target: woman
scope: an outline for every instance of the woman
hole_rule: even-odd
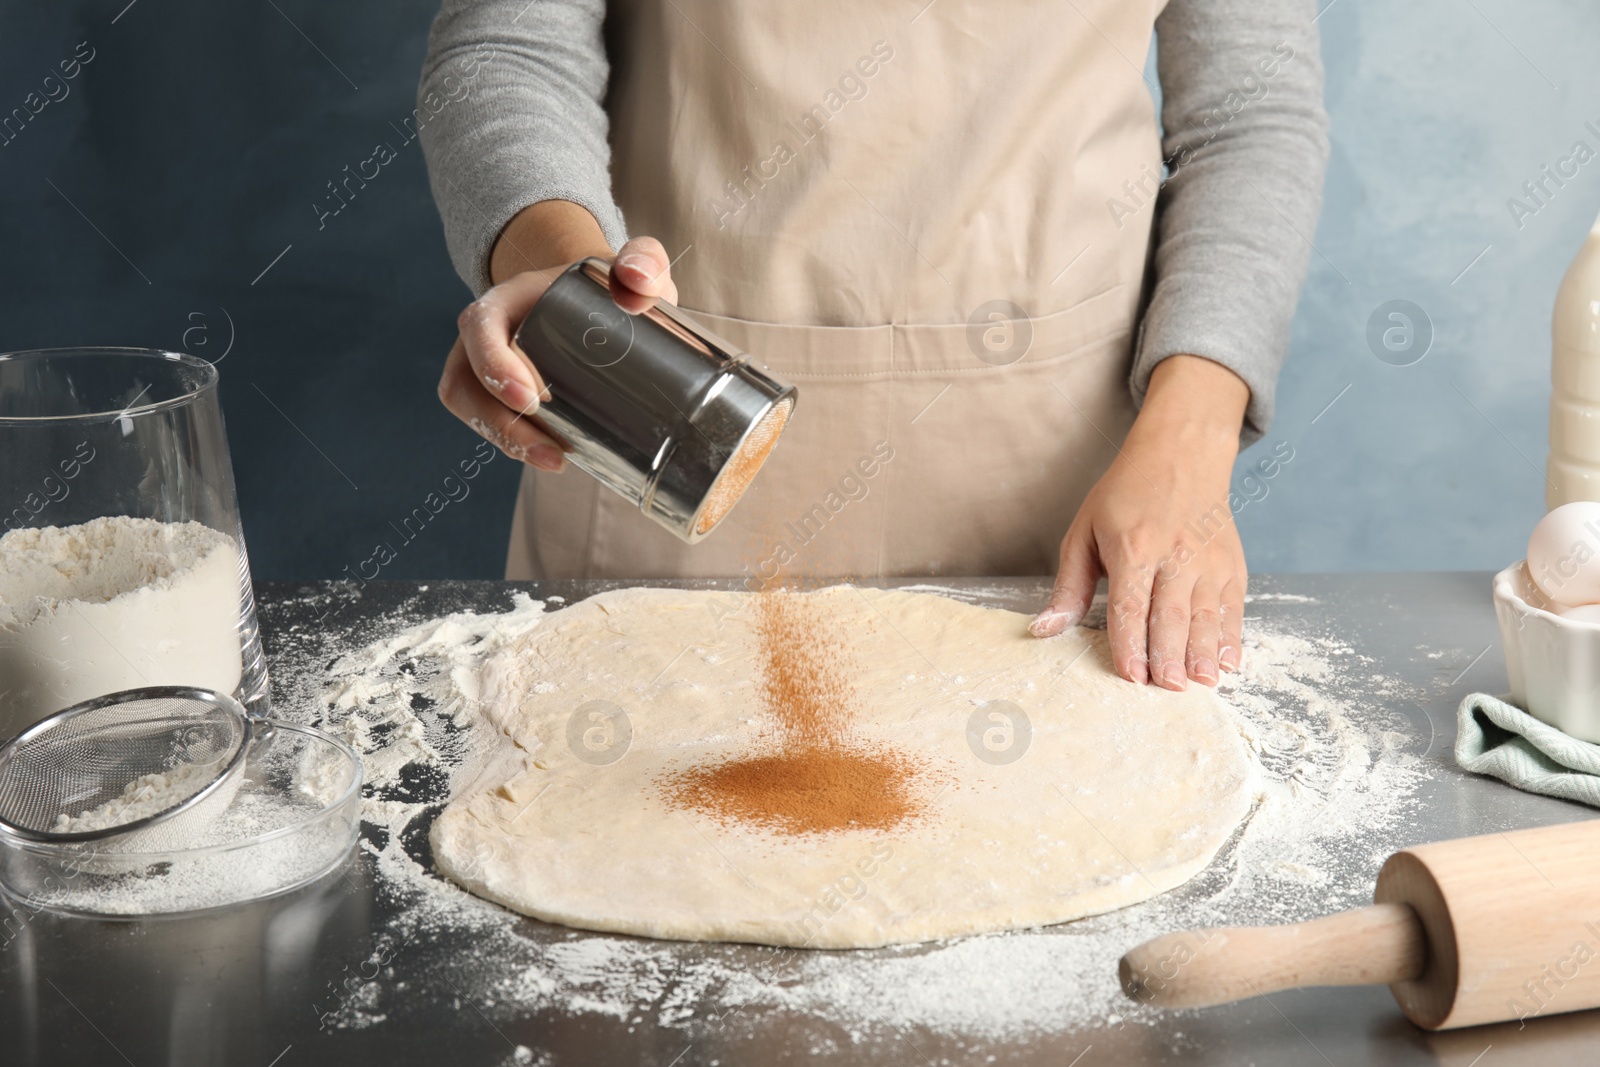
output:
[[[1238,667],[1246,562],[1225,500],[1237,449],[1264,433],[1319,205],[1327,148],[1313,5],[1306,0],[949,0],[785,5],[663,0],[447,0],[434,26],[422,83],[423,139],[452,257],[478,298],[465,311],[438,390],[447,407],[525,465],[507,577],[843,576],[1058,574],[1033,633],[1053,636],[1081,618],[1105,575],[1114,666],[1127,679],[1180,689]],[[567,264],[590,254],[613,260],[613,295],[631,311],[664,297],[801,389],[795,418],[749,493],[707,542],[686,547],[586,476],[562,472],[561,450],[529,420],[542,384],[510,337],[546,284]],[[1153,29],[1157,37],[1164,135],[1142,69]]]

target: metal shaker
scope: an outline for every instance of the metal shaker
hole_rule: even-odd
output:
[[[690,544],[701,540],[728,514],[760,469],[788,421],[797,390],[750,365],[747,357],[663,301],[637,316],[620,309],[611,296],[608,264],[592,256],[566,269],[540,298],[518,330],[516,341],[536,367],[548,390],[531,419],[557,440],[575,465],[639,506],[644,514]]]

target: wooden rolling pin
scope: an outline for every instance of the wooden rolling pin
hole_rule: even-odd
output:
[[[1388,984],[1405,1015],[1422,1028],[1445,1029],[1600,1007],[1600,819],[1591,821],[1439,842],[1394,853],[1381,868],[1371,906],[1300,924],[1260,928],[1216,928],[1175,933],[1149,941],[1124,955],[1119,967],[1123,987],[1131,997],[1154,1006],[1202,1007],[1304,986]]]

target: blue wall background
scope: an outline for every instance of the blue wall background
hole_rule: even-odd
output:
[[[434,0],[96,1],[0,4],[0,115],[11,112],[86,41],[94,57],[0,154],[0,349],[115,342],[168,347],[222,360],[225,406],[254,567],[259,578],[333,577],[362,560],[432,490],[479,442],[436,403],[433,390],[465,291],[448,266],[418,147],[394,129],[409,115]],[[1518,227],[1505,202],[1580,139],[1600,151],[1600,62],[1600,7],[1591,0],[1334,0],[1320,15],[1334,144],[1325,205],[1271,435],[1241,460],[1240,476],[1258,453],[1287,440],[1296,455],[1238,515],[1254,571],[1495,568],[1517,557],[1542,506],[1551,301],[1562,272],[1600,209],[1600,159]],[[517,472],[501,457],[382,571],[386,577],[498,576]],[[1375,357],[1365,338],[1372,311],[1392,299],[1413,301],[1431,321],[1432,345],[1420,362],[1396,367]],[[320,229],[313,205],[342,168],[367,158],[380,140],[399,152],[352,204]]]
[[[1563,272],[1600,212],[1600,158],[1590,163],[1519,229],[1505,203],[1546,164],[1554,165],[1580,139],[1600,152],[1600,138],[1584,122],[1600,127],[1600,7],[1589,0],[1426,0],[1401,4],[1336,0],[1320,17],[1333,145],[1322,218],[1280,388],[1277,421],[1270,438],[1291,441],[1297,457],[1238,518],[1252,568],[1259,571],[1498,568],[1520,557],[1543,507],[1552,302]],[[1433,325],[1432,350],[1411,366],[1391,366],[1372,355],[1365,334],[1374,309],[1395,298],[1420,305]]]

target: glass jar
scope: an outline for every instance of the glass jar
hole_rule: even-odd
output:
[[[105,693],[148,685],[187,685],[233,693],[255,716],[267,711],[267,677],[214,366],[190,355],[131,348],[37,349],[0,355],[0,563],[0,738],[9,737],[51,712]]]

